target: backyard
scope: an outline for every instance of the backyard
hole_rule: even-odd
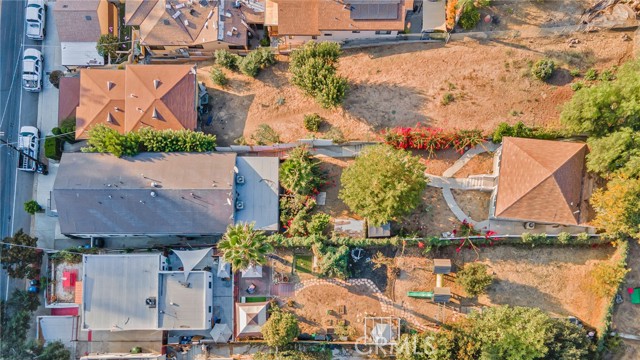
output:
[[[412,126],[419,122],[435,127],[469,129],[478,128],[490,133],[501,121],[515,122],[522,121],[530,125],[556,127],[561,105],[572,96],[571,83],[583,79],[573,79],[568,71],[577,69],[583,74],[588,68],[605,69],[622,64],[632,56],[633,41],[625,41],[624,35],[634,37],[632,32],[597,32],[593,33],[576,33],[568,37],[556,37],[483,41],[458,41],[447,44],[417,44],[379,47],[359,50],[346,50],[338,66],[339,72],[348,78],[350,86],[343,106],[333,110],[324,109],[289,83],[287,57],[280,57],[279,63],[262,71],[256,79],[223,69],[230,82],[224,87],[213,85],[209,77],[210,63],[202,63],[198,70],[198,79],[205,82],[212,97],[213,117],[212,125],[203,127],[205,131],[216,134],[220,145],[228,145],[241,136],[248,140],[260,123],[267,123],[280,134],[280,139],[285,142],[313,136],[303,126],[303,115],[318,112],[326,121],[327,125],[339,128],[349,140],[379,140],[379,132],[387,127]],[[536,80],[529,74],[532,62],[545,57],[553,59],[560,68],[547,82]],[[445,105],[442,100],[446,94],[451,94],[452,100]],[[567,40],[576,38],[577,45],[570,45]],[[314,136],[322,137],[322,130]]]

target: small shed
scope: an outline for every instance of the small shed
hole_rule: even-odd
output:
[[[435,274],[448,274],[451,272],[452,264],[450,259],[434,259],[434,263],[433,272]]]
[[[451,291],[449,287],[435,287],[433,291],[434,295],[433,296],[433,302],[438,303],[447,303],[450,301],[451,295]]]
[[[241,271],[241,277],[244,278],[262,278],[263,274],[263,270],[262,266],[258,265],[252,265],[247,268]]]
[[[389,222],[385,223],[380,226],[375,226],[371,224],[368,224],[368,237],[371,238],[381,238],[390,237],[391,235],[391,226]]]
[[[364,238],[366,234],[365,231],[365,220],[358,220],[351,218],[341,218],[335,219],[334,226],[334,233],[338,236],[344,236],[354,238]]]

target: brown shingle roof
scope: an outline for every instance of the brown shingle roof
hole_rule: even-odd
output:
[[[54,11],[58,34],[60,42],[97,42],[102,33],[98,11],[101,1],[107,2],[104,0],[59,0],[55,2]]]
[[[125,4],[125,25],[130,26],[139,26],[153,8],[157,4],[158,0],[127,0]]]
[[[398,12],[393,16],[389,16],[385,19],[376,20],[368,19],[352,19],[352,10],[347,6],[348,1],[343,2],[332,0],[310,0],[306,1],[294,0],[267,0],[277,3],[277,23],[279,35],[320,35],[321,31],[358,31],[363,30],[404,31],[406,12],[412,1],[402,0],[389,1],[385,0],[372,1],[372,3],[381,3],[394,8]],[[356,4],[350,4],[354,7],[368,5],[362,1]],[[271,8],[275,8],[272,4],[267,4]],[[392,6],[398,2],[397,8]]]
[[[81,71],[80,90],[80,104],[76,113],[76,138],[86,138],[86,131],[96,124],[104,124],[115,129],[120,133],[124,133],[146,127],[158,129],[195,129],[197,120],[196,103],[196,78],[191,65],[128,65],[125,71],[89,69]],[[106,86],[110,83],[111,87]]]
[[[58,120],[61,121],[65,119],[76,115],[76,109],[79,105],[80,81],[80,77],[64,77],[60,79],[59,90]]]
[[[585,155],[587,148],[585,144],[566,142],[505,137],[503,141],[495,214],[497,218],[515,219],[557,224],[574,225],[581,223],[580,214],[580,208]]]

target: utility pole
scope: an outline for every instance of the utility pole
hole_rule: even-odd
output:
[[[0,142],[1,142],[9,147],[19,153],[19,155],[24,156],[30,159],[36,163],[36,172],[46,175],[48,174],[47,165],[39,161],[38,159],[31,156],[27,153],[23,152],[12,144],[1,138],[4,136],[4,132],[0,132]]]

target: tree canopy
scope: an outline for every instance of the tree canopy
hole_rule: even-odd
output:
[[[591,204],[596,211],[596,216],[592,223],[597,227],[604,230],[606,234],[613,238],[630,236],[640,240],[640,206],[640,179],[634,178],[628,178],[623,175],[619,175],[611,179],[607,184],[606,189],[599,189],[595,191],[590,200]]]
[[[364,150],[351,166],[344,170],[341,178],[342,186],[339,196],[352,211],[365,218],[374,225],[380,225],[388,221],[393,220],[412,211],[421,202],[421,195],[427,183],[424,173],[425,165],[415,156],[404,150],[399,150],[387,145],[369,146]]]
[[[289,152],[288,157],[280,167],[280,183],[285,189],[292,193],[300,195],[308,195],[317,190],[318,187],[323,184],[324,180],[319,167],[319,162],[313,158],[306,148],[302,147],[297,147]]]
[[[640,175],[640,132],[635,131],[630,128],[626,127],[600,138],[589,138],[588,142],[590,150],[586,162],[588,170],[599,174],[606,177],[616,173],[622,173],[628,176],[634,177]]]
[[[268,346],[275,347],[281,347],[286,345],[293,341],[300,333],[300,330],[298,325],[298,321],[295,315],[291,313],[282,311],[278,308],[274,308],[271,313],[266,323],[262,326],[261,331]]]
[[[41,251],[34,248],[37,246],[37,238],[31,236],[25,233],[20,229],[11,237],[5,237],[2,241],[13,245],[3,245],[3,250],[1,254],[0,261],[2,264],[2,268],[6,270],[9,275],[14,278],[32,278],[39,274],[39,270],[38,265],[42,256]],[[36,267],[31,265],[36,263]]]
[[[625,126],[636,131],[640,129],[640,89],[640,61],[633,61],[625,64],[619,70],[615,81],[604,81],[590,87],[585,87],[577,91],[569,102],[565,104],[560,117],[562,123],[571,131],[590,134],[596,136],[602,136]]]
[[[234,225],[229,225],[223,239],[218,243],[218,247],[223,253],[224,260],[231,264],[234,271],[243,270],[253,265],[264,264],[266,261],[266,255],[274,250],[267,241],[266,235],[262,231],[254,230],[254,223],[239,223]]]
[[[117,131],[103,124],[99,124],[92,127],[88,132],[89,137],[87,142],[87,146],[82,149],[85,152],[89,152],[110,153],[118,157],[127,156],[133,156],[141,152],[203,152],[214,151],[216,144],[216,139],[215,135],[211,135],[185,129],[181,130],[158,130],[151,128],[143,128],[136,132],[129,132],[125,134],[121,134]]]
[[[479,263],[470,263],[462,267],[464,268],[456,273],[456,282],[461,285],[469,296],[474,297],[479,295],[485,292],[487,287],[490,286],[493,281],[493,276],[488,273],[488,268],[485,264]]]
[[[419,335],[403,334],[398,345],[397,360],[467,360],[486,359],[519,360],[549,359],[554,360],[584,360],[593,358],[594,346],[587,337],[585,330],[563,319],[553,319],[537,308],[500,306],[487,308],[482,313],[474,312],[466,319],[445,326],[437,333],[429,332]]]
[[[97,42],[96,49],[99,55],[105,57],[110,56],[114,61],[117,57],[117,53],[119,44],[119,39],[112,34],[105,34],[101,35]]]

